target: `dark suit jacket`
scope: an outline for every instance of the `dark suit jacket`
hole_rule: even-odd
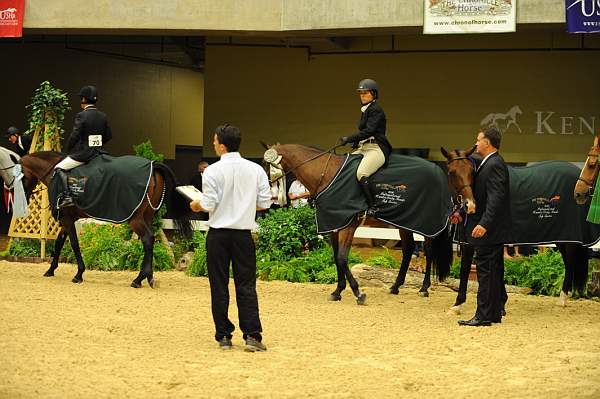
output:
[[[91,106],[76,115],[73,131],[68,140],[64,151],[73,159],[80,162],[87,162],[101,153],[105,153],[102,146],[98,147],[89,147],[89,135],[101,135],[103,147],[112,137],[112,133],[105,114],[99,111],[93,106]]]
[[[386,137],[386,117],[382,107],[380,106],[378,101],[373,101],[362,115],[358,125],[359,131],[356,133],[348,137],[348,142],[353,143],[354,147],[357,147],[359,142],[372,136],[380,147],[385,156],[386,164],[392,149],[392,147]]]
[[[497,245],[511,242],[511,219],[509,177],[508,169],[500,153],[493,153],[475,173],[473,188],[474,197],[476,204],[476,212],[472,215],[468,215],[466,232],[468,243],[477,246]],[[486,234],[480,238],[473,238],[471,234],[474,227],[479,224],[487,229]]]
[[[20,147],[17,140],[14,146],[15,148],[15,152],[21,157],[28,154],[32,143],[32,136],[30,135],[23,135],[25,136],[20,136],[21,143],[23,147],[23,148]]]

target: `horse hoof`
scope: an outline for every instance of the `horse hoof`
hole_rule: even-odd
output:
[[[366,301],[366,296],[368,296],[364,293],[362,293],[357,296],[357,304],[360,305],[364,305]]]
[[[389,293],[393,295],[398,295],[399,293],[399,289],[396,287],[392,287],[389,289]]]
[[[559,298],[557,302],[557,306],[558,305],[562,307],[566,307],[567,303],[567,296],[562,290],[559,297]]]
[[[341,295],[337,294],[330,294],[329,298],[327,299],[330,301],[341,301]]]
[[[72,280],[73,283],[78,283],[78,284],[83,282],[83,278],[74,277]]]
[[[419,296],[424,297],[429,297],[429,295],[428,291],[419,291]]]
[[[52,277],[54,276],[54,272],[48,271],[46,271],[43,276],[46,277]]]
[[[460,315],[461,313],[460,305],[456,306],[452,306],[448,311],[447,314],[450,315]]]
[[[136,288],[141,288],[141,283],[138,283],[134,281],[132,281],[131,286],[131,287]]]
[[[159,280],[153,278],[148,280],[149,286],[154,289],[156,289],[160,287],[160,283]]]

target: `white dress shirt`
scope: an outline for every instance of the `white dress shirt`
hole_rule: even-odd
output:
[[[257,227],[255,220],[257,208],[269,208],[271,204],[271,194],[267,175],[261,166],[244,158],[237,152],[230,152],[222,155],[219,161],[208,166],[203,173],[203,195],[200,203],[201,207],[210,212],[208,224],[211,228],[224,228],[240,230],[251,230]]]
[[[298,195],[302,194],[308,191],[302,183],[298,180],[294,180],[290,186],[289,193],[293,194]],[[304,206],[308,204],[308,199],[306,198],[299,198],[301,199],[297,199],[291,200],[291,203],[292,207],[296,208],[300,206]]]

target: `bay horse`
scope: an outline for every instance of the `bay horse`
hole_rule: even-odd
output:
[[[266,159],[267,163],[284,170],[285,174],[294,173],[298,180],[304,185],[314,198],[327,187],[343,164],[345,156],[334,154],[335,147],[328,151],[297,144],[278,144],[270,147],[263,143],[264,147],[269,151],[273,148],[281,158],[276,162],[270,162]],[[361,292],[358,284],[348,267],[348,257],[355,231],[361,223],[361,213],[355,215],[347,226],[330,234],[330,239],[333,250],[337,273],[337,287],[329,296],[330,301],[341,301],[341,293],[346,287],[347,280],[360,306],[366,302],[366,294]],[[433,269],[441,282],[448,275],[452,258],[451,240],[446,229],[434,238],[425,237],[425,249],[427,262],[424,280],[419,292],[420,296],[428,296],[428,289],[431,285],[430,276]],[[398,294],[400,286],[404,284],[409,265],[415,245],[412,232],[404,229],[399,229],[401,238],[403,257],[400,269],[395,282],[390,288],[390,294]]]
[[[598,175],[600,169],[598,160],[600,153],[600,137],[595,135],[592,147],[588,153],[586,160],[574,189],[574,197],[577,204],[582,205],[586,203],[593,195]]]
[[[476,207],[472,186],[474,181],[475,163],[471,158],[476,146],[468,150],[456,150],[449,152],[442,147],[441,152],[447,158],[448,183],[458,209],[462,209],[467,215],[475,213]],[[560,252],[565,266],[565,273],[558,304],[565,307],[568,293],[572,291],[583,292],[587,280],[588,266],[588,250],[579,243],[554,242]],[[466,300],[468,278],[474,254],[474,247],[467,244],[460,244],[462,251],[459,289],[455,303],[450,309],[450,313],[460,314],[460,307]]]
[[[188,215],[188,202],[175,190],[176,182],[174,174],[166,165],[155,162],[152,175],[144,196],[144,200],[127,221],[132,229],[140,238],[143,244],[144,254],[142,266],[138,275],[130,285],[135,288],[140,288],[145,278],[151,288],[155,288],[155,280],[153,276],[153,248],[155,239],[152,224],[153,217],[160,207],[163,196],[172,212],[179,232],[188,238],[191,234],[191,225]],[[23,184],[28,198],[40,180],[48,188],[53,175],[54,166],[64,158],[63,154],[50,151],[37,152],[23,156],[20,160],[10,156],[7,150],[0,151],[0,168],[7,170],[20,163],[24,175]],[[72,283],[82,283],[85,267],[82,257],[74,224],[77,219],[91,217],[84,212],[74,206],[61,209],[60,214],[60,221],[61,229],[56,240],[51,262],[49,269],[45,272],[44,277],[52,277],[58,265],[60,253],[67,237],[69,237],[77,262],[78,268],[76,275],[72,278]],[[12,181],[6,181],[6,176],[2,175],[6,185],[11,187]]]

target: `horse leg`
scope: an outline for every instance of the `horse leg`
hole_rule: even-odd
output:
[[[54,251],[51,263],[49,269],[45,272],[44,277],[50,277],[54,276],[54,270],[58,267],[59,259],[60,254],[65,242],[67,237],[67,233],[63,227],[59,234],[55,243]]]
[[[341,301],[341,293],[346,287],[346,278],[342,268],[339,265],[338,257],[339,255],[339,232],[334,232],[336,233],[332,233],[330,239],[333,251],[334,261],[336,266],[337,274],[337,286],[335,290],[330,294],[329,299],[331,301]]]
[[[562,288],[557,303],[557,305],[564,307],[567,305],[567,300],[569,291],[571,291],[573,285],[574,269],[575,266],[573,260],[573,251],[570,251],[571,246],[570,248],[569,244],[555,243],[560,252],[565,266],[565,276],[563,282]]]
[[[421,289],[419,291],[419,295],[423,297],[429,297],[428,288],[430,287],[431,283],[430,279],[431,273],[433,254],[431,248],[431,240],[426,238],[425,247],[426,269]]]
[[[78,269],[76,274],[71,281],[74,283],[83,283],[83,274],[85,270],[85,266],[82,258],[77,235],[73,222],[70,222],[70,226],[67,227],[68,233],[72,248],[74,252],[77,261]]]
[[[364,305],[366,300],[366,294],[360,292],[358,283],[348,267],[348,255],[350,251],[354,233],[358,225],[357,219],[355,222],[339,232],[338,245],[339,245],[336,262],[339,268],[343,271],[354,294],[357,300],[357,304]]]
[[[140,288],[144,279],[147,278],[150,287],[154,288],[154,283],[152,263],[153,259],[153,247],[155,239],[150,223],[143,219],[141,217],[137,217],[132,218],[130,224],[132,228],[139,236],[142,242],[144,250],[144,256],[141,269],[137,277],[131,282],[131,287]]]
[[[414,249],[415,245],[413,236],[411,232],[406,230],[400,229],[400,233],[402,248],[402,262],[396,279],[394,283],[390,288],[390,293],[396,295],[399,293],[399,287],[404,284],[406,276]]]
[[[472,245],[464,244],[460,244],[462,249],[461,265],[460,270],[460,279],[459,288],[456,300],[454,304],[450,309],[449,312],[454,314],[459,315],[461,311],[460,310],[462,304],[466,302],[468,279],[470,272],[474,254],[474,248]]]

